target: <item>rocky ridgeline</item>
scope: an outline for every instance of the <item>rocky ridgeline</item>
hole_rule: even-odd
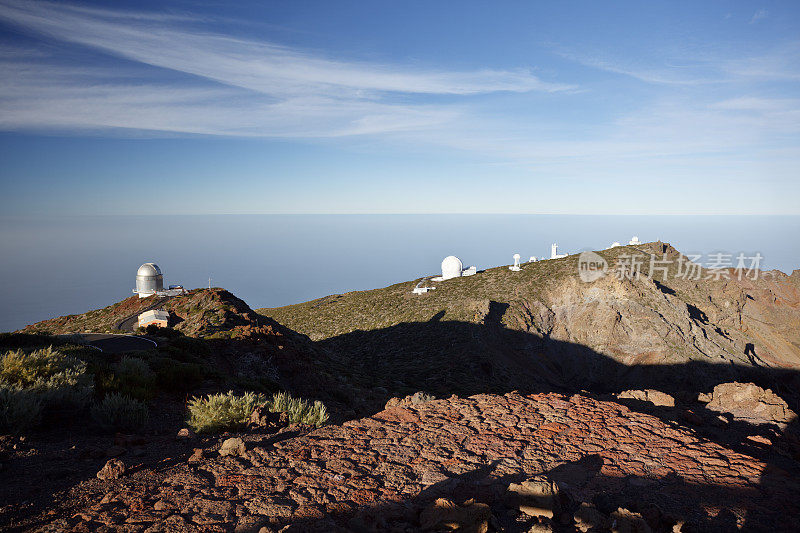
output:
[[[137,531],[378,531],[459,530],[468,531],[548,531],[552,530],[683,531],[745,529],[786,531],[794,528],[800,509],[800,477],[756,453],[747,453],[703,439],[692,429],[680,427],[618,404],[581,395],[507,393],[440,400],[410,399],[375,415],[295,436],[302,428],[290,428],[268,437],[225,437],[214,447],[195,449],[191,457],[159,469],[124,472],[119,479],[87,481],[66,495],[62,519],[48,519],[50,528],[80,531],[126,530]],[[103,470],[121,471],[116,462]],[[80,508],[69,506],[69,502],[85,501]],[[197,446],[187,434],[187,449]]]

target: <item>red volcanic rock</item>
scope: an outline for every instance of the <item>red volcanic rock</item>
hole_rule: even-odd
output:
[[[439,400],[383,411],[376,416],[325,427],[299,437],[250,443],[247,459],[214,456],[195,466],[181,462],[140,479],[123,478],[115,488],[121,493],[113,517],[126,523],[144,523],[155,530],[170,528],[166,515],[147,514],[156,501],[170,501],[195,530],[226,531],[238,523],[266,521],[274,531],[293,523],[300,530],[322,531],[373,530],[411,530],[456,524],[483,532],[487,522],[495,529],[549,527],[540,515],[552,509],[554,524],[576,524],[583,531],[594,523],[625,523],[634,530],[669,530],[679,522],[701,530],[727,522],[755,529],[789,530],[800,515],[800,479],[787,463],[773,462],[732,450],[650,415],[631,411],[622,405],[578,395],[508,393]],[[71,508],[68,517],[80,512],[87,521],[101,521],[103,508],[90,502],[83,508]],[[106,494],[99,486],[96,493],[95,504]]]

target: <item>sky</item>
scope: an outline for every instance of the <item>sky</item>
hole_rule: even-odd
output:
[[[7,215],[77,214],[394,213],[723,214],[800,214],[800,3],[739,1],[601,2],[334,2],[324,1],[222,2],[218,1],[58,2],[0,0],[0,213]]]

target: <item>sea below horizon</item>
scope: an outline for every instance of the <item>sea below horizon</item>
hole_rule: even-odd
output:
[[[558,243],[559,251],[571,253],[607,248],[614,240],[626,244],[634,234],[644,242],[659,240],[670,243],[683,253],[701,254],[704,265],[714,253],[751,256],[761,253],[761,269],[778,269],[788,274],[800,267],[800,216],[710,216],[477,215],[152,215],[144,216],[88,216],[0,217],[0,331],[12,331],[44,319],[105,307],[132,295],[136,271],[143,262],[156,262],[162,269],[165,285],[183,285],[186,289],[207,286],[224,287],[254,308],[282,306],[349,291],[373,289],[438,273],[443,257],[456,254],[466,266],[475,265],[480,269],[513,263],[512,254],[519,253],[525,262],[530,256],[549,257],[551,243]]]

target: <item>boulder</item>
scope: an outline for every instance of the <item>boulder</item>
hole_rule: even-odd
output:
[[[644,390],[630,390],[624,391],[616,395],[619,399],[632,399],[644,402],[648,402],[656,406],[667,407],[675,407],[675,399],[670,395],[660,391],[652,389],[646,389]]]
[[[711,400],[707,403],[706,408],[713,411],[723,413],[729,413],[737,420],[760,424],[773,423],[784,429],[797,415],[788,406],[785,401],[769,389],[764,389],[752,383],[743,383],[733,382],[717,385],[711,394]]]
[[[184,440],[193,438],[195,436],[193,432],[188,428],[183,428],[178,431],[176,438],[178,440]]]
[[[195,448],[192,455],[188,458],[188,463],[193,464],[201,463],[204,458],[204,450],[201,448]]]
[[[424,403],[436,399],[435,397],[422,391],[418,391],[412,395],[409,395],[403,398],[394,397],[388,400],[385,405],[385,409],[391,409],[397,407],[407,407]]]
[[[242,439],[237,437],[225,439],[219,451],[220,456],[243,456],[246,452],[246,446]]]
[[[126,470],[126,466],[120,459],[113,458],[108,460],[102,469],[97,473],[96,478],[103,480],[108,480],[117,479],[124,475]]]
[[[439,498],[420,513],[420,525],[423,530],[455,530],[473,533],[487,533],[491,512],[489,506],[483,503],[478,503],[473,500],[466,501],[463,505],[459,505],[446,498]]]
[[[546,478],[539,475],[517,484],[512,482],[508,488],[506,499],[509,505],[517,508],[528,516],[535,517],[541,516],[551,519],[561,511],[558,499],[559,492],[558,485]]]
[[[645,519],[641,514],[632,512],[626,509],[620,508],[610,515],[611,526],[610,530],[614,533],[651,533],[652,530]]]

